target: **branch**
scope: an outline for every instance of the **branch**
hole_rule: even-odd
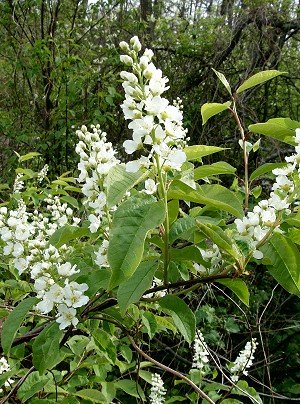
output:
[[[30,374],[31,373],[33,372],[34,368],[35,367],[31,367],[28,371],[17,383],[12,389],[7,396],[2,399],[1,398],[0,404],[3,404],[8,401],[11,396],[16,392],[25,381]]]
[[[157,292],[163,290],[176,289],[182,287],[184,292],[192,286],[200,285],[206,283],[212,282],[218,279],[230,278],[232,277],[223,271],[223,273],[218,274],[200,278],[196,278],[185,281],[180,281],[166,285],[162,285],[151,288],[145,291],[142,295],[145,295]],[[92,312],[97,312],[102,311],[110,307],[117,305],[118,303],[116,298],[108,298],[108,299],[96,306],[92,307],[88,310],[84,310],[83,317]]]
[[[113,5],[109,11],[107,12],[98,20],[92,25],[88,28],[88,29],[80,38],[76,40],[76,44],[80,43],[83,38],[94,28],[106,17],[123,1],[119,0],[121,1],[117,1],[114,6]]]
[[[159,362],[151,357],[147,354],[139,347],[131,336],[127,334],[127,336],[134,349],[147,360],[160,368],[165,371],[172,374],[177,377],[183,380],[188,384],[205,400],[209,403],[214,404],[214,401],[213,401],[194,383],[188,378],[179,372]]]

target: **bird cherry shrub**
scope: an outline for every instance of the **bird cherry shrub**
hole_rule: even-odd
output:
[[[247,374],[254,368],[255,352],[261,344],[250,328],[245,348],[235,355],[218,357],[208,344],[195,314],[201,295],[215,285],[227,290],[237,305],[249,305],[248,277],[258,264],[266,270],[290,293],[299,294],[300,255],[298,249],[300,215],[297,203],[299,192],[300,134],[297,122],[281,118],[253,125],[246,131],[235,106],[241,93],[283,73],[272,70],[261,72],[249,78],[234,93],[223,74],[215,72],[228,92],[230,100],[224,103],[210,103],[203,105],[201,111],[204,124],[213,116],[226,110],[235,119],[240,135],[241,155],[244,162],[244,172],[240,174],[224,160],[210,165],[204,163],[206,156],[223,151],[221,147],[205,145],[188,146],[187,131],[184,127],[182,102],[179,98],[172,102],[162,95],[168,90],[168,80],[152,62],[153,52],[143,48],[136,36],[129,43],[121,42],[121,59],[126,69],[120,73],[126,98],[121,106],[133,137],[122,143],[129,162],[122,163],[107,134],[97,125],[78,129],[76,150],[79,160],[77,174],[72,178],[68,172],[52,182],[47,177],[47,165],[39,173],[23,166],[38,153],[31,153],[19,157],[20,165],[9,200],[1,204],[0,213],[2,352],[0,363],[1,402],[34,403],[120,403],[145,402],[156,403],[187,402],[262,403],[259,393],[247,383]],[[294,146],[294,151],[283,163],[265,164],[248,174],[248,157],[259,148],[259,142],[252,144],[249,136],[251,132],[273,137]],[[257,179],[267,173],[274,175],[271,190],[262,200],[257,198]],[[234,192],[221,184],[220,175],[233,176],[238,185]],[[159,349],[161,343],[173,356],[172,361],[166,361]],[[175,341],[182,346],[179,356],[167,345]]]

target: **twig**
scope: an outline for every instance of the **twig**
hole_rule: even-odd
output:
[[[34,370],[34,366],[28,370],[28,371],[16,384],[8,394],[7,396],[2,399],[1,398],[0,404],[3,404],[8,401],[11,397],[19,388],[25,381],[29,375]]]
[[[193,388],[203,399],[212,404],[214,404],[214,401],[209,398],[204,391],[203,391],[194,383],[188,378],[179,372],[159,362],[151,357],[147,354],[139,347],[131,336],[127,334],[127,336],[135,350],[146,359],[167,372],[172,374],[177,377],[183,380]]]

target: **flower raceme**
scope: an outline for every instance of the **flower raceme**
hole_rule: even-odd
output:
[[[156,68],[152,62],[153,52],[147,48],[141,57],[139,54],[141,47],[138,37],[133,37],[129,44],[121,41],[120,48],[128,54],[119,57],[123,63],[131,68],[132,72],[122,71],[120,75],[123,81],[122,85],[125,92],[125,100],[121,106],[126,120],[131,120],[128,126],[133,132],[131,140],[126,140],[123,144],[126,153],[130,155],[139,150],[147,153],[136,160],[131,161],[126,164],[126,170],[129,172],[135,172],[144,167],[149,168],[153,163],[152,158],[165,171],[174,169],[180,171],[182,165],[186,160],[186,156],[182,149],[185,145],[186,130],[183,127],[182,121],[183,117],[180,102],[176,101],[172,105],[162,95],[169,87],[167,86],[168,78],[164,77],[161,70]]]
[[[291,213],[290,207],[295,198],[294,192],[295,186],[294,180],[299,177],[300,169],[299,163],[300,161],[300,129],[296,129],[296,134],[294,138],[297,145],[295,148],[296,153],[291,156],[285,158],[287,164],[285,167],[271,170],[276,177],[269,199],[260,201],[244,218],[235,220],[236,230],[240,237],[248,241],[253,250],[253,257],[259,259],[263,259],[263,253],[256,248],[260,243],[272,230],[279,231],[280,220],[278,220],[283,214],[288,215]]]
[[[254,353],[258,345],[255,338],[252,338],[251,341],[248,341],[245,346],[244,350],[241,351],[230,369],[231,374],[232,374],[231,378],[233,382],[237,382],[239,380],[239,376],[241,373],[247,376],[249,371],[245,370],[252,366],[254,357]]]
[[[149,398],[150,398],[150,403],[153,404],[163,404],[165,400],[166,389],[164,387],[163,381],[160,375],[156,373],[152,375],[152,379],[151,383],[152,385]]]
[[[194,342],[194,352],[192,368],[198,369],[202,372],[201,373],[205,374],[205,370],[208,366],[209,359],[209,355],[208,348],[203,336],[202,332],[198,329]]]

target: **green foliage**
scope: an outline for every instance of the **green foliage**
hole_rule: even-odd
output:
[[[26,317],[30,309],[37,303],[37,299],[34,297],[28,297],[28,298],[20,302],[17,306],[9,315],[5,321],[2,328],[1,339],[1,343],[3,351],[6,355],[9,355],[11,348],[12,344],[19,329],[22,323]]]
[[[201,113],[203,124],[204,125],[211,117],[216,115],[226,110],[230,107],[231,103],[230,101],[227,102],[223,104],[217,103],[208,103],[204,104],[201,108]]]
[[[170,311],[173,320],[175,325],[186,341],[190,344],[192,343],[195,337],[196,323],[194,314],[185,302],[181,299],[176,296],[168,295],[162,298],[159,302],[159,305],[164,309]]]
[[[243,83],[236,91],[237,94],[241,93],[246,90],[253,87],[263,83],[276,77],[283,74],[285,74],[288,72],[282,72],[275,70],[265,70],[267,71],[260,72],[252,76],[245,81]]]
[[[61,339],[63,335],[63,331],[58,329],[58,323],[52,323],[44,328],[42,332],[38,335],[34,342],[32,347],[33,355],[33,363],[34,367],[38,370],[40,375],[42,375],[47,371],[45,370],[50,370],[60,362],[63,360],[63,356],[59,349],[59,344]]]
[[[275,233],[265,246],[262,249],[264,253],[266,265],[271,265],[269,271],[279,284],[285,288],[290,293],[300,295],[300,252],[292,241],[281,234]]]
[[[114,216],[111,228],[111,239],[108,251],[108,258],[112,271],[112,276],[110,282],[110,288],[114,288],[127,279],[135,272],[142,259],[144,247],[143,243],[149,230],[154,228],[164,221],[165,211],[163,203],[150,196],[146,196],[132,197],[120,205]]]

